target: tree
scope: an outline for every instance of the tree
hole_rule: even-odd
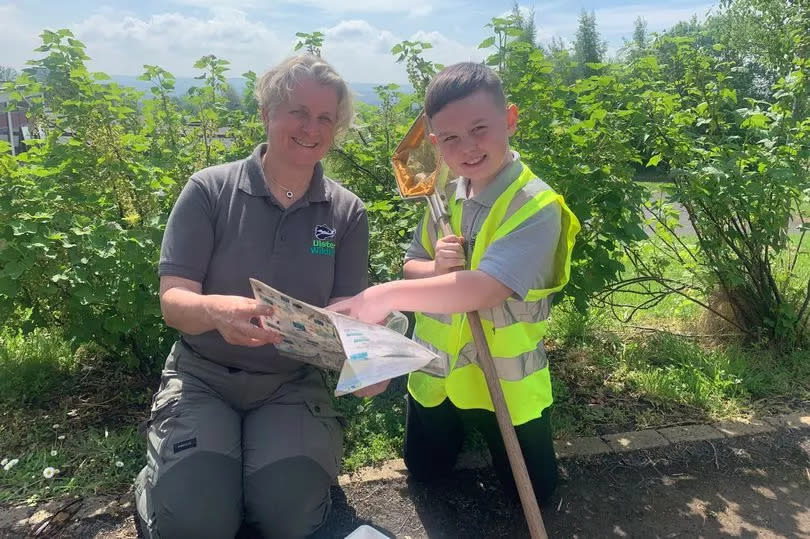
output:
[[[639,16],[635,21],[634,26],[633,38],[632,42],[635,47],[640,50],[646,49],[648,40],[647,31],[647,23],[645,19]]]
[[[246,81],[242,97],[242,108],[244,112],[250,116],[257,116],[259,111],[259,105],[255,95],[255,91],[257,80],[257,74],[251,70],[250,70],[242,74]]]
[[[494,48],[495,50],[485,61],[487,65],[493,67],[499,74],[507,91],[521,78],[523,68],[533,52],[541,52],[536,43],[536,29],[534,21],[534,10],[532,9],[526,17],[523,13],[516,1],[512,10],[507,16],[493,18],[487,27],[491,28],[495,35],[486,39],[479,44],[480,49]]]
[[[632,61],[645,56],[648,52],[648,48],[650,40],[647,31],[647,21],[640,16],[635,19],[633,34],[631,40],[623,39],[624,43],[618,54],[621,59]]]
[[[391,49],[391,53],[397,56],[396,63],[405,63],[409,81],[415,91],[416,96],[423,101],[426,89],[435,74],[439,72],[444,66],[425,59],[422,55],[424,51],[432,48],[432,44],[428,42],[413,42],[406,40],[397,44]]]
[[[584,10],[580,14],[579,21],[579,25],[573,46],[574,50],[574,58],[578,65],[578,75],[582,78],[595,74],[595,70],[586,65],[590,63],[600,63],[603,61],[607,48],[606,42],[602,41],[598,32],[594,11],[589,13]]]
[[[227,109],[227,98],[226,93],[228,85],[224,75],[228,68],[230,62],[212,55],[205,55],[194,64],[195,69],[202,69],[203,73],[194,78],[204,81],[203,87],[193,87],[188,90],[188,99],[195,111],[199,128],[195,130],[203,145],[205,159],[201,164],[208,167],[218,160],[218,154],[225,150],[222,142],[216,138],[218,130],[224,122],[223,114]]]
[[[522,32],[516,37],[516,41],[521,41],[536,46],[536,41],[537,33],[535,21],[535,10],[533,6],[529,11],[527,15],[524,15],[517,0],[515,0],[512,10],[512,18],[517,26]]]
[[[169,333],[162,322],[157,301],[158,281],[154,266],[166,217],[165,194],[176,183],[168,171],[152,165],[143,155],[150,150],[150,141],[142,129],[141,94],[108,81],[107,75],[86,70],[84,45],[67,29],[42,32],[41,59],[30,61],[30,66],[47,75],[40,82],[28,70],[18,77],[10,97],[12,106],[26,105],[33,121],[44,121],[46,135],[19,157],[0,150],[0,242],[6,247],[0,250],[0,319],[6,327],[49,327],[61,329],[68,338],[81,342],[93,341],[119,353],[121,358],[148,365],[164,353]],[[29,312],[22,320],[14,313]]]
[[[239,95],[231,84],[226,82],[224,89],[225,98],[226,102],[226,106],[228,110],[240,110],[242,106],[241,99]]]
[[[792,72],[773,87],[771,103],[739,95],[737,78],[745,73],[736,62],[724,60],[722,43],[706,49],[690,37],[663,37],[653,46],[667,49],[667,68],[677,65],[678,71],[666,72],[653,55],[632,63],[627,79],[642,99],[633,105],[645,134],[643,141],[652,154],[646,166],[667,165],[673,183],[664,202],[644,202],[656,232],[654,239],[628,248],[627,255],[634,267],[633,277],[607,288],[607,293],[640,298],[623,321],[628,321],[639,308],[656,304],[671,293],[698,304],[726,322],[726,328],[744,335],[750,341],[767,343],[783,349],[806,345],[810,304],[810,282],[797,267],[806,231],[810,122],[796,103],[808,95],[810,61],[797,57]],[[690,236],[679,232],[679,214],[686,214],[691,225]],[[791,220],[802,222],[800,233],[790,238]],[[810,42],[810,35],[796,35],[797,49]],[[626,300],[614,296],[611,307],[628,307]]]
[[[543,49],[546,55],[552,63],[553,68],[554,77],[561,85],[568,86],[575,82],[577,75],[576,63],[572,57],[571,52],[562,38],[555,35],[549,44]]]
[[[18,74],[17,70],[9,66],[4,66],[0,65],[0,82],[6,82],[15,80]]]
[[[767,85],[774,83],[793,69],[795,57],[808,57],[807,45],[798,46],[797,37],[810,32],[810,4],[802,0],[722,0],[721,11],[706,22],[715,22],[714,32],[725,45],[740,52],[748,65],[756,65],[761,71]]]

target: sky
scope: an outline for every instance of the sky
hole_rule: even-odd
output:
[[[113,75],[141,75],[144,64],[156,64],[179,76],[195,76],[194,61],[209,53],[231,61],[229,76],[235,77],[250,69],[260,73],[293,53],[297,32],[321,31],[326,35],[322,55],[351,83],[407,83],[407,73],[389,52],[392,46],[403,40],[430,41],[434,46],[424,56],[443,65],[466,60],[479,61],[488,54],[477,45],[490,34],[487,25],[493,17],[509,12],[514,3],[504,0],[143,0],[136,2],[106,2],[94,0],[0,0],[0,64],[21,69],[27,60],[38,57],[39,34],[45,29],[69,28],[87,47],[90,69]],[[583,9],[595,12],[598,28],[613,55],[632,34],[634,21],[639,15],[647,20],[649,32],[662,31],[694,14],[702,19],[716,3],[703,0],[635,1],[605,0],[556,0],[527,3],[520,4],[525,13],[534,7],[539,43],[546,44],[555,36],[569,43],[575,38],[578,16]]]

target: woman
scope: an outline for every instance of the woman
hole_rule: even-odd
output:
[[[136,480],[136,499],[142,532],[149,537],[233,538],[244,521],[265,537],[295,537],[307,535],[324,523],[330,504],[329,489],[336,479],[342,454],[342,431],[320,371],[283,355],[272,346],[282,339],[276,332],[256,326],[256,319],[273,311],[253,300],[248,278],[255,277],[296,298],[321,307],[367,287],[368,225],[364,207],[357,197],[324,176],[320,161],[336,137],[351,121],[351,98],[346,84],[326,61],[314,56],[296,56],[264,74],[255,89],[268,139],[244,160],[208,168],[193,175],[181,193],[167,223],[159,264],[161,309],[166,323],[181,333],[164,366],[161,385],[153,400],[148,432],[148,462]],[[313,242],[326,236],[333,249],[313,249]]]

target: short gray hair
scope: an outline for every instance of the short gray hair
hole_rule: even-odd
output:
[[[277,107],[288,100],[297,81],[303,78],[309,78],[320,84],[334,89],[338,97],[337,116],[335,123],[335,136],[338,137],[347,131],[353,119],[353,109],[351,93],[346,83],[329,63],[317,56],[305,54],[288,58],[278,65],[264,73],[257,81],[255,89],[255,96],[262,109],[269,118]]]

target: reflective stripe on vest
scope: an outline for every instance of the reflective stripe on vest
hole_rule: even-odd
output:
[[[560,239],[554,258],[555,280],[548,288],[530,290],[524,301],[509,299],[501,306],[480,311],[485,335],[502,385],[513,422],[516,426],[538,417],[552,402],[550,380],[542,340],[548,329],[547,319],[550,308],[549,296],[558,291],[567,283],[570,273],[570,255],[579,224],[560,196],[549,188],[532,195],[523,190],[536,178],[525,164],[521,174],[495,201],[479,231],[470,258],[470,269],[476,269],[489,245],[513,230],[524,221],[551,203],[557,202],[561,205],[562,226]],[[409,375],[408,387],[413,397],[425,407],[437,406],[447,397],[458,407],[493,409],[482,371],[477,364],[477,355],[465,314],[443,315],[416,312],[415,340],[443,357],[452,369],[448,377],[442,378],[419,372]],[[427,252],[433,256],[437,232],[428,212],[422,222],[421,241]],[[451,225],[456,235],[461,235],[462,203],[449,192]]]

